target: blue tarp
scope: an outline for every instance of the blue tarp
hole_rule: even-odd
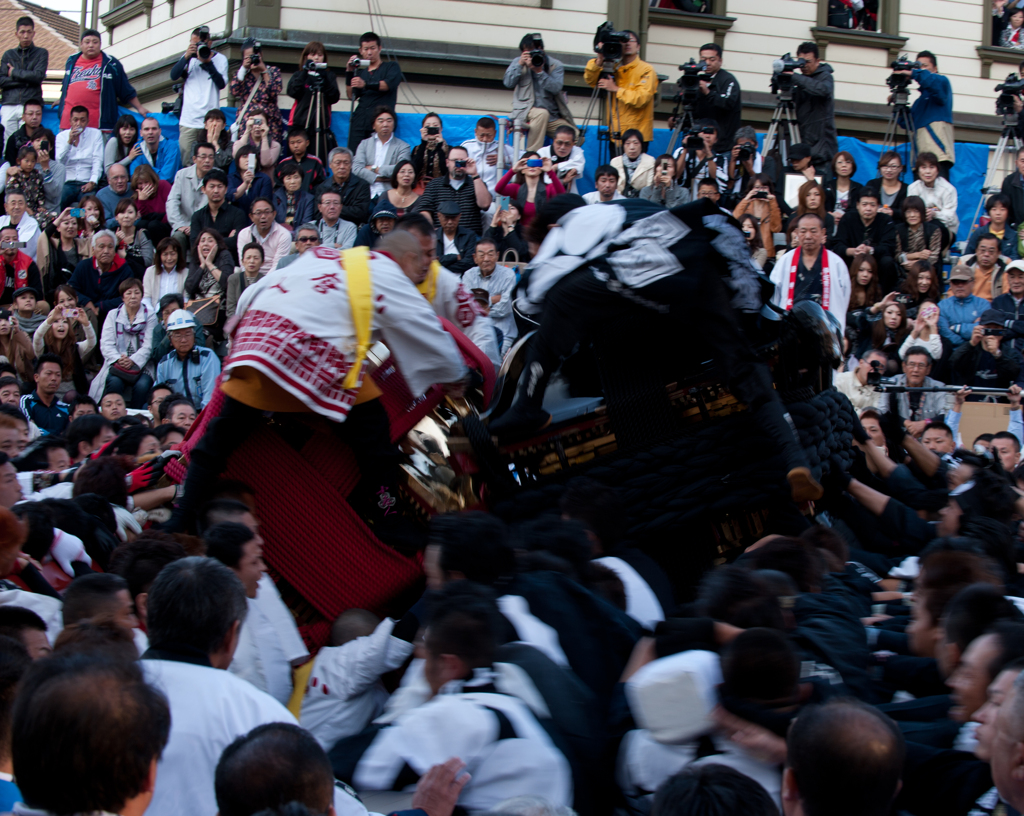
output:
[[[958,211],[960,222],[959,240],[967,240],[971,222],[980,198],[990,150],[988,145],[956,143],[956,161],[950,179],[959,192]],[[881,145],[869,144],[853,138],[840,136],[839,149],[849,151],[855,158],[857,169],[854,179],[862,183],[877,176],[877,166],[881,151]],[[475,124],[479,117],[474,115],[445,115],[443,119],[444,135],[449,144],[458,144],[473,137]],[[596,168],[600,152],[596,126],[591,126],[583,148],[587,164],[586,177],[578,181],[578,188],[582,194],[594,190],[593,172]],[[419,114],[401,113],[398,117],[397,136],[414,146],[419,143],[422,118]],[[333,112],[331,126],[339,144],[346,145],[350,113],[346,112]],[[659,155],[667,146],[671,131],[667,129],[656,129],[648,152],[652,155]],[[177,138],[178,122],[173,116],[158,113],[154,115],[167,138]],[[57,133],[59,127],[56,112],[48,109],[44,113],[43,124]],[[235,120],[236,108],[222,108],[230,125]],[[131,113],[141,120],[140,116],[132,110],[122,108],[122,113]]]

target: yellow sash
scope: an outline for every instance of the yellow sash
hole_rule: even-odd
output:
[[[436,260],[432,262],[425,280],[416,285],[419,292],[425,296],[428,302],[432,304],[437,292],[437,283],[442,265]]]
[[[373,308],[372,285],[369,260],[369,249],[365,247],[354,247],[340,252],[340,262],[346,274],[350,304],[356,339],[355,359],[342,385],[347,389],[355,388],[359,381],[359,375],[371,343],[371,328]]]

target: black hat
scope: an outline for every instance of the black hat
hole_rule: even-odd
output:
[[[438,211],[441,215],[452,216],[461,215],[461,209],[457,201],[449,199],[439,204]]]
[[[812,157],[811,147],[805,143],[797,143],[790,146],[788,153],[790,163]]]
[[[389,206],[382,206],[371,215],[371,221],[380,218],[386,218],[397,219],[397,214]]]
[[[981,315],[978,324],[982,326],[990,324],[996,324],[1002,327],[1009,318],[1004,312],[991,308],[985,310]]]
[[[38,290],[33,287],[25,286],[17,289],[13,294],[13,299],[16,300],[20,296],[24,294],[33,294],[37,300],[41,299],[41,295]]]
[[[226,173],[221,169],[216,167],[211,169],[203,176],[202,183],[204,187],[211,180],[219,181],[226,186],[228,185],[228,178]]]

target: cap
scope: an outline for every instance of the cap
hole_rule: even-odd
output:
[[[227,174],[221,168],[211,168],[204,176],[202,180],[203,187],[210,181],[218,181],[227,186],[228,182]]]
[[[1024,273],[1024,260],[1017,260],[1010,263],[1005,267],[1005,271],[1007,274],[1012,271],[1016,271]]]
[[[1009,319],[1004,312],[991,308],[985,310],[979,318],[978,325],[995,324],[1001,326]]]
[[[166,329],[167,333],[177,330],[189,328],[196,329],[196,322],[194,316],[189,312],[183,309],[176,309],[170,316],[167,322]]]
[[[441,203],[438,208],[438,212],[443,215],[452,216],[461,215],[461,209],[457,201],[450,199]]]
[[[24,294],[32,294],[38,301],[41,297],[41,294],[33,287],[25,286],[16,290],[13,294],[13,299],[16,300],[20,296]]]
[[[805,143],[796,143],[789,147],[788,155],[791,162],[812,157],[812,152],[810,146]]]
[[[964,264],[957,264],[950,273],[949,280],[952,281],[973,281],[974,277],[974,270],[970,267]]]
[[[386,218],[397,219],[397,215],[393,210],[386,206],[384,206],[373,213],[371,220],[375,220],[379,218]]]

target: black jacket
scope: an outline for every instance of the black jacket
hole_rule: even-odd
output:
[[[323,192],[331,190],[342,193],[342,212],[340,217],[358,226],[365,224],[368,220],[371,211],[370,202],[370,186],[366,181],[352,174],[345,183],[341,185],[337,184],[332,176],[315,188],[316,197]],[[316,208],[316,218],[321,216]]]
[[[511,249],[517,253],[519,261],[529,261],[530,257],[528,245],[521,233],[521,227],[517,224],[513,230],[506,235],[503,228],[489,226],[484,232],[483,238],[494,242],[500,259],[504,260],[506,252]]]
[[[1020,373],[1022,360],[1020,353],[1013,349],[1012,344],[1001,345],[1001,354],[997,359],[984,350],[981,344],[973,345],[969,342],[964,342],[954,350],[951,360],[953,375],[953,384],[970,386],[1006,389],[1016,382]]]
[[[1009,223],[1018,224],[1024,219],[1024,185],[1020,172],[1015,172],[1005,177],[1002,185],[1001,192],[1010,198],[1011,204],[1011,210]]]
[[[906,183],[901,181],[901,187],[891,205],[893,220],[898,223],[903,223],[904,219],[902,209],[903,203],[907,197],[908,187]],[[880,206],[883,206],[882,201],[882,178],[875,178],[867,181],[864,186],[877,194]]]
[[[719,131],[718,144],[732,148],[736,129],[740,126],[741,117],[742,97],[740,85],[732,74],[724,70],[719,70],[714,76],[709,84],[709,92],[705,94],[699,92],[695,106],[694,119],[713,119],[718,125]]]
[[[7,138],[6,147],[4,153],[4,159],[13,167],[17,162],[17,156],[19,149],[33,140],[27,133],[24,124],[23,124]],[[42,129],[42,126],[35,131],[38,138]],[[54,146],[51,144],[50,148],[51,152],[51,156],[54,155]]]
[[[992,308],[1003,312],[1007,318],[1005,326],[1009,329],[1013,347],[1019,352],[1024,351],[1024,299],[1019,304],[1009,292],[997,296],[992,301]]]
[[[833,251],[849,264],[847,249],[856,247],[863,243],[867,243],[873,247],[876,260],[883,258],[894,258],[896,251],[895,229],[891,218],[883,214],[877,214],[871,225],[866,228],[856,209],[847,213],[838,225],[832,247]]]
[[[824,183],[825,191],[825,207],[828,212],[835,212],[838,195],[837,190],[837,179],[834,178]],[[852,201],[856,193],[863,185],[850,179],[849,201]],[[852,204],[848,207],[848,211],[854,212],[855,208]]]
[[[829,64],[822,62],[814,74],[807,76],[798,71],[793,74],[793,95],[802,141],[809,145],[815,164],[819,167],[830,163],[838,149],[834,107],[834,91],[833,70]]]
[[[441,265],[460,276],[475,265],[473,257],[478,239],[476,233],[459,225],[455,238],[455,244],[458,250],[457,254],[444,254],[444,234],[442,229],[437,229],[437,237],[436,254]]]
[[[0,59],[0,104],[9,105],[19,105],[30,99],[43,100],[42,83],[45,78],[48,65],[48,50],[33,45],[26,49],[16,48],[7,50]],[[8,77],[8,65],[14,67]]]
[[[216,219],[211,218],[209,206],[205,206],[196,211],[192,216],[190,224],[190,246],[194,248],[202,230],[206,228],[213,228],[219,232],[232,256],[236,260],[238,232],[251,224],[245,213],[237,207],[225,202],[217,213]]]
[[[312,81],[304,67],[292,74],[287,86],[286,93],[296,101],[291,121],[293,127],[307,128],[307,118],[313,93],[312,87]],[[319,72],[322,79],[321,103],[324,108],[321,123],[325,128],[330,129],[330,108],[340,100],[340,91],[337,78],[333,71],[327,69]],[[310,122],[308,126],[312,127],[316,123]]]

